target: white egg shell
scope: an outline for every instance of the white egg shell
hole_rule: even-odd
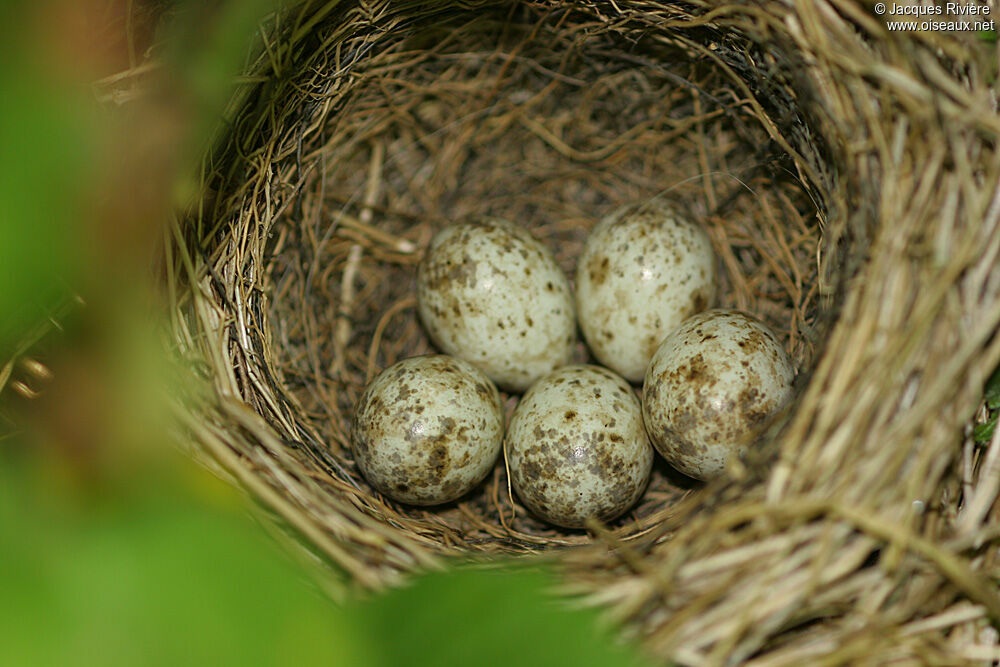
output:
[[[629,384],[621,377],[602,367],[573,365],[561,368],[539,381],[529,389],[513,412],[505,439],[505,449],[512,485],[521,500],[536,515],[554,524],[569,528],[581,528],[590,516],[605,522],[621,515],[637,501],[648,483],[654,454],[643,427],[640,404]]]
[[[498,390],[482,372],[464,361],[443,355],[430,355],[401,360],[380,373],[364,391],[356,407],[351,432],[355,461],[367,481],[380,492],[402,502],[419,505],[430,505],[449,502],[468,492],[485,477],[494,466],[502,447],[504,415]]]
[[[757,320],[741,312],[728,310],[710,310],[691,317],[665,339],[651,361],[645,379],[642,405],[645,424],[653,445],[670,464],[685,474],[698,479],[707,479],[724,472],[726,461],[733,455],[742,456],[767,425],[774,414],[790,400],[795,370],[774,332]]]
[[[602,220],[589,236],[576,269],[576,304],[581,331],[595,358],[634,383],[642,380],[650,359],[664,337],[687,317],[712,305],[715,295],[715,258],[709,238],[702,228],[685,219],[663,202],[654,199],[642,206],[622,209]]]
[[[417,292],[419,313],[429,335],[440,350],[464,359],[477,366],[504,389],[520,392],[551,370],[568,363],[576,340],[575,314],[569,284],[550,251],[524,229],[501,220],[486,221],[448,226],[434,237],[418,269]]]

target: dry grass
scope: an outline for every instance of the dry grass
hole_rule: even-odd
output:
[[[685,663],[985,660],[1000,657],[995,631],[1000,605],[996,590],[999,435],[983,450],[962,436],[988,372],[1000,359],[1000,161],[995,48],[964,35],[891,34],[860,6],[822,2],[790,4],[526,3],[370,3],[353,8],[306,1],[278,19],[249,75],[265,80],[234,107],[231,127],[205,165],[206,200],[175,229],[176,333],[179,349],[201,368],[206,393],[177,407],[193,441],[358,586],[378,589],[415,570],[441,566],[449,556],[538,553],[563,567],[567,594],[603,607],[654,652]],[[782,334],[800,369],[798,398],[755,459],[707,487],[686,482],[661,466],[641,506],[611,527],[594,525],[587,534],[557,530],[535,521],[509,495],[502,466],[475,492],[444,509],[410,509],[374,495],[353,467],[347,435],[352,404],[373,373],[400,358],[431,349],[415,318],[411,284],[421,249],[436,229],[450,221],[489,213],[532,227],[570,273],[588,228],[616,206],[666,192],[709,230],[722,267],[721,304],[755,312]]]

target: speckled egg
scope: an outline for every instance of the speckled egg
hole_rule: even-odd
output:
[[[685,474],[698,479],[706,479],[721,474],[729,457],[743,454],[768,424],[771,417],[790,400],[795,370],[774,332],[757,320],[741,312],[728,310],[710,310],[691,317],[665,339],[651,360],[645,379],[642,406],[647,431],[654,446],[669,463]]]
[[[385,369],[365,389],[356,407],[351,432],[355,461],[367,481],[380,492],[402,502],[418,505],[430,505],[449,502],[468,492],[486,476],[495,464],[502,446],[504,417],[498,389],[482,372],[464,361],[443,355],[429,355],[402,360]]]
[[[537,379],[569,361],[576,338],[575,314],[569,284],[550,251],[524,229],[501,220],[485,220],[480,222],[448,226],[434,237],[418,269],[417,290],[419,314],[429,335],[440,350],[464,359],[477,366],[505,390],[523,392]]]
[[[661,200],[653,200],[641,206],[622,209],[602,220],[589,236],[576,269],[576,304],[581,331],[595,358],[634,383],[642,380],[650,359],[665,336],[686,318],[711,306],[715,295],[715,257],[708,237],[703,229],[684,218]]]
[[[573,365],[561,368],[534,384],[524,396],[512,414],[505,441],[505,449],[512,485],[525,506],[538,516],[554,524],[569,528],[581,528],[590,516],[605,522],[615,518],[630,508],[640,497],[649,479],[654,453],[643,427],[640,404],[629,384],[615,373],[601,367]]]

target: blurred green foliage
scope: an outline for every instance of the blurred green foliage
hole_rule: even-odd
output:
[[[1,466],[0,475],[0,586],[5,591],[0,608],[0,651],[9,665],[68,665],[301,664],[303,659],[331,665],[369,665],[351,617],[309,588],[252,523],[239,514],[223,511],[167,485],[150,492],[98,499],[83,505],[69,505],[38,494],[42,486],[25,479],[23,467]]]
[[[281,0],[249,0],[207,3],[196,0],[179,0],[175,5],[172,21],[169,25],[162,56],[170,66],[171,83],[178,85],[170,92],[181,99],[189,114],[188,141],[185,147],[185,159],[194,164],[219,128],[223,110],[235,91],[234,81],[248,54],[247,43],[266,29],[262,26],[264,18],[284,4]],[[182,183],[182,192],[188,189],[189,183]],[[193,176],[196,172],[192,170],[186,175]]]
[[[599,630],[595,612],[568,608],[545,592],[553,586],[555,579],[540,568],[510,565],[502,569],[468,569],[422,577],[412,587],[391,592],[360,605],[358,617],[371,645],[378,647],[373,665],[388,667],[396,665],[435,665],[444,667],[478,665],[549,667],[556,665],[599,665],[607,667],[647,664],[629,647],[611,643],[607,630]]]
[[[1000,366],[998,366],[985,384],[984,393],[984,399],[987,408],[990,412],[986,422],[976,425],[973,432],[973,436],[976,442],[981,443],[989,442],[995,433],[1000,415]]]
[[[34,53],[29,32],[22,30],[26,21],[24,3],[0,4],[0,86],[4,100],[0,107],[0,151],[5,156],[0,162],[0,268],[0,354],[10,349],[25,329],[55,308],[80,270],[74,250],[80,243],[80,226],[73,224],[78,204],[93,182],[87,169],[96,149],[98,127],[84,90],[72,87],[43,69],[43,61]]]
[[[164,400],[175,375],[157,343],[155,247],[180,191],[190,190],[200,155],[235,88],[232,82],[263,17],[275,7],[273,0],[168,3],[115,0],[10,0],[0,4],[0,153],[0,367],[15,373],[0,395],[0,591],[0,663],[7,665],[303,665],[638,665],[635,653],[612,642],[592,611],[570,610],[548,593],[554,578],[536,568],[463,569],[421,577],[409,588],[335,605],[309,582],[312,574],[293,564],[250,518],[241,495],[174,451]],[[132,18],[121,13],[166,4],[170,11],[156,34],[163,44],[159,88],[120,109],[96,99],[90,83],[132,66],[145,47],[114,38]],[[78,294],[86,301],[29,352],[52,372],[6,362],[28,329]],[[109,31],[90,30],[110,16],[119,18]],[[23,396],[10,390],[22,378]]]

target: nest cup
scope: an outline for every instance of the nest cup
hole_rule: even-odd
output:
[[[728,5],[621,3],[305,3],[278,15],[260,57],[247,69],[257,81],[235,105],[231,125],[206,164],[206,198],[177,230],[175,331],[180,349],[194,360],[207,392],[178,409],[205,458],[244,486],[330,564],[338,579],[376,589],[457,555],[535,554],[558,561],[577,592],[612,608],[654,652],[687,662],[828,655],[847,642],[855,608],[880,586],[888,587],[865,616],[895,613],[890,628],[865,646],[906,645],[907,624],[946,611],[966,596],[983,612],[926,629],[976,644],[998,601],[975,589],[980,576],[972,557],[996,556],[990,540],[973,555],[940,545],[987,525],[993,504],[967,515],[986,452],[962,452],[961,425],[975,408],[979,359],[997,360],[997,271],[996,161],[986,159],[999,126],[986,93],[976,88],[984,57],[969,40],[892,42],[860,8]],[[438,228],[457,221],[497,216],[532,229],[571,277],[588,231],[603,215],[662,196],[708,231],[719,261],[718,305],[752,312],[778,333],[799,369],[796,401],[778,419],[755,454],[707,487],[682,478],[660,461],[641,504],[611,525],[574,533],[537,521],[510,494],[503,462],[474,491],[442,508],[408,507],[377,495],[353,464],[349,437],[352,408],[371,377],[399,359],[435,351],[417,319],[414,283],[421,252]],[[921,79],[879,78],[875,61],[904,74],[931,70],[972,92],[945,100]],[[937,596],[918,597],[899,573],[919,571]],[[942,128],[956,116],[976,119],[949,143]],[[946,375],[927,376],[927,363],[947,358]],[[922,553],[898,541],[925,540]],[[581,342],[574,360],[592,361]]]

